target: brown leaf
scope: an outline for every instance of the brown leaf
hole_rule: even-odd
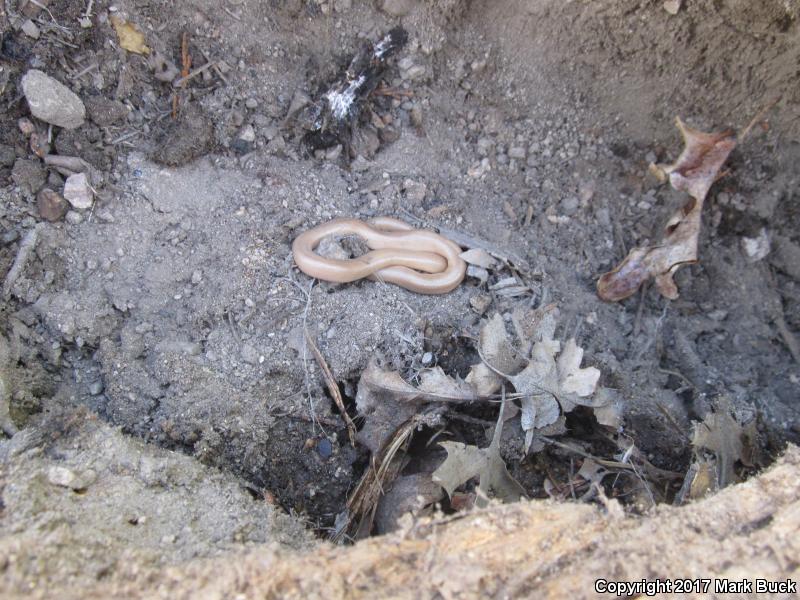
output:
[[[446,375],[439,367],[423,372],[420,377],[420,387],[416,388],[408,383],[396,372],[381,369],[373,360],[362,374],[359,381],[356,399],[359,415],[364,416],[367,422],[355,438],[375,454],[383,448],[386,442],[404,422],[420,412],[423,405],[428,402],[455,402],[473,400],[476,396],[469,386]]]
[[[433,482],[429,473],[420,473],[400,477],[394,481],[391,487],[379,501],[375,517],[375,523],[378,535],[396,530],[399,518],[409,513],[417,515],[426,507],[442,499],[444,494],[441,486]]]
[[[501,408],[492,442],[487,449],[456,442],[444,442],[440,444],[448,453],[447,458],[433,474],[433,481],[442,486],[451,498],[456,488],[477,476],[479,480],[478,494],[476,500],[478,506],[485,505],[490,494],[505,502],[514,502],[526,496],[524,488],[510,475],[500,453],[500,441],[502,437],[503,417],[504,412]]]
[[[691,197],[669,220],[665,228],[663,239],[659,244],[631,250],[627,257],[615,269],[602,275],[598,280],[597,289],[601,299],[611,302],[619,301],[633,295],[644,282],[654,276],[659,293],[672,300],[678,298],[678,291],[673,279],[674,273],[683,265],[697,262],[697,249],[703,203],[709,189],[719,176],[719,171],[730,153],[736,145],[736,135],[731,131],[708,134],[689,128],[677,117],[676,122],[684,138],[685,148],[675,163],[671,165],[651,165],[651,170],[662,179],[668,178],[674,189],[688,193]]]
[[[562,411],[569,412],[579,405],[594,406],[596,402],[590,397],[595,393],[601,373],[595,367],[580,368],[583,356],[583,349],[578,347],[574,339],[567,340],[562,350],[560,341],[544,338],[534,344],[530,362],[522,372],[509,378],[518,393],[526,394],[521,399],[521,425],[526,434],[525,445],[526,453],[531,446],[534,431],[555,423]]]
[[[482,326],[479,337],[479,347],[482,358],[495,370],[504,373],[514,373],[523,366],[524,362],[513,348],[505,328],[503,317],[498,312]],[[490,395],[495,393],[500,389],[503,379],[482,361],[473,367],[465,379],[476,391],[480,395]]]
[[[755,426],[754,421],[743,427],[731,414],[732,409],[729,399],[722,397],[716,411],[708,413],[702,422],[695,425],[692,444],[696,451],[703,448],[713,453],[716,458],[717,478],[717,488],[722,488],[738,480],[734,468],[736,461],[748,462],[749,452],[745,444],[751,435],[751,431]]]
[[[657,165],[662,171],[668,175],[672,187],[677,190],[686,192],[699,202],[703,202],[711,186],[719,177],[719,171],[730,153],[735,147],[737,142],[735,132],[731,130],[715,133],[707,133],[701,132],[685,125],[680,118],[676,118],[676,124],[682,135],[685,146],[677,161],[671,165]]]

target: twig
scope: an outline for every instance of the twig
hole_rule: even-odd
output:
[[[236,20],[239,21],[241,21],[241,17],[237,15],[230,10],[226,7],[223,7],[223,10]]]
[[[688,441],[689,437],[677,422],[673,416],[669,412],[660,402],[655,402],[656,408],[664,415],[668,422],[675,430],[681,437]]]
[[[225,85],[228,86],[229,84],[228,80],[224,75],[219,67],[218,63],[215,61],[211,61],[209,54],[200,47],[200,51],[203,55],[207,63],[213,64],[213,70]]]
[[[743,142],[755,125],[761,121],[762,121],[767,112],[773,108],[781,99],[783,97],[778,96],[770,103],[758,113],[737,137],[738,137],[737,144]]]
[[[665,374],[674,376],[682,380],[689,388],[693,390],[697,390],[697,386],[690,380],[680,372],[676,370],[667,369],[659,368],[658,371]]]
[[[110,142],[111,145],[116,145],[125,141],[131,138],[141,134],[141,131],[133,131],[123,135]]]
[[[190,80],[206,71],[216,65],[215,61],[210,63],[207,63],[200,67],[188,73],[187,75],[180,78],[173,82],[173,87],[180,87]]]
[[[645,298],[647,289],[649,286],[649,282],[645,282],[640,289],[640,295],[637,312],[634,324],[633,331],[633,337],[637,338],[641,330],[641,325],[643,314],[644,307],[646,298]]]
[[[342,417],[346,424],[351,445],[355,448],[355,443],[356,427],[346,410],[341,393],[328,365],[314,341],[307,328],[304,327],[304,333],[306,341],[310,348],[321,370],[328,389],[340,412]]]
[[[303,344],[303,355],[302,357],[306,390],[309,407],[309,415],[312,421],[312,425],[317,426],[325,433],[324,429],[317,418],[314,406],[314,402],[311,390],[310,378],[307,360],[308,360],[307,352],[308,344]],[[290,277],[289,280],[290,282],[297,286],[306,298],[306,302],[303,313],[302,320],[303,330],[307,331],[307,319],[312,297],[311,293],[316,280],[312,280],[307,291]]]
[[[99,65],[97,63],[93,63],[69,77],[72,80],[78,79],[84,75],[88,73],[94,69],[98,68]]]
[[[86,161],[79,157],[68,156],[49,154],[44,157],[45,164],[53,167],[66,169],[75,173],[88,172],[91,167]]]
[[[24,269],[28,261],[31,254],[37,245],[39,233],[43,227],[43,224],[39,223],[26,233],[19,246],[18,252],[10,269],[7,274],[3,284],[2,293],[4,300],[10,299],[11,290]]]

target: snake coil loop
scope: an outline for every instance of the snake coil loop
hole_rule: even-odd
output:
[[[295,239],[292,248],[295,261],[300,270],[312,277],[331,282],[344,283],[366,278],[392,283],[421,294],[444,294],[456,288],[464,278],[467,264],[460,258],[461,250],[457,244],[432,231],[415,229],[403,221],[387,217],[379,217],[369,223],[356,219],[337,219],[323,224],[304,232]],[[313,251],[323,239],[333,235],[357,235],[363,239],[372,251],[352,259],[333,259],[320,256]]]

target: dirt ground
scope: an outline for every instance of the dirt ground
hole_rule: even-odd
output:
[[[800,145],[800,4],[795,0],[683,2],[675,15],[660,1],[275,0],[75,2],[52,0],[32,17],[39,36],[21,30],[26,3],[7,0],[0,24],[0,268],[5,282],[0,313],[0,489],[0,562],[3,589],[20,594],[41,586],[134,577],[137,567],[163,567],[265,544],[302,550],[331,529],[370,460],[366,447],[349,445],[347,431],[303,336],[308,328],[352,411],[359,378],[373,358],[411,381],[432,364],[460,378],[479,360],[474,344],[487,317],[556,302],[564,339],[574,335],[606,387],[617,391],[623,410],[622,431],[603,431],[589,414],[570,415],[562,441],[612,460],[623,436],[657,469],[683,474],[693,462],[692,427],[727,398],[737,421],[755,430],[753,459],[735,467],[742,479],[768,465],[790,443],[800,443],[800,214],[797,192]],[[337,216],[369,219],[381,214],[470,237],[512,264],[490,273],[487,283],[471,277],[447,296],[427,296],[373,281],[336,285],[313,281],[294,267],[290,243],[301,231]],[[764,119],[732,154],[706,202],[698,263],[678,270],[679,300],[665,300],[652,285],[621,303],[603,303],[595,292],[597,277],[617,265],[631,248],[655,240],[683,197],[648,173],[649,162],[670,162],[682,151],[675,116],[704,131],[740,130],[768,106]],[[397,24],[408,30],[409,42],[392,59],[356,130],[352,149],[309,150],[292,112],[336,80],[364,40],[375,42]],[[61,194],[65,176],[39,158],[18,122],[28,117],[51,154],[78,157],[89,164],[95,195],[92,207],[48,221],[36,196],[45,186]],[[33,119],[20,80],[31,69],[39,69],[68,86],[86,106],[86,123],[70,131]],[[523,457],[509,444],[504,449],[508,469],[532,498],[548,498],[548,482],[571,477],[574,456],[555,444]],[[114,18],[136,24],[151,52],[182,68],[181,39],[199,72],[180,87],[161,80],[146,56],[121,49]],[[485,447],[483,424],[496,418],[496,408],[479,405],[437,434]],[[745,242],[766,233],[770,252],[754,257]],[[495,284],[512,275],[525,290],[506,295]],[[624,496],[625,510],[634,513],[656,510]],[[181,513],[193,515],[185,528],[175,524]]]

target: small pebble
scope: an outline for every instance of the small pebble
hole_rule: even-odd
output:
[[[97,473],[91,469],[80,472],[61,466],[51,466],[48,470],[47,476],[48,480],[51,484],[69,488],[76,492],[87,488],[97,480]]]
[[[508,151],[508,156],[513,159],[526,159],[526,148],[517,146],[511,146]]]
[[[33,39],[38,39],[40,36],[40,31],[38,27],[32,20],[28,19],[21,24],[21,30],[29,37]]]
[[[79,213],[75,211],[71,210],[66,213],[65,219],[68,223],[72,225],[77,225],[83,222],[83,216]]]
[[[483,315],[492,303],[492,297],[486,294],[479,294],[470,298],[469,302],[474,311],[479,315]]]
[[[75,208],[79,210],[85,210],[91,208],[93,201],[93,192],[85,173],[77,173],[68,177],[66,181],[63,194],[65,199]]]
[[[318,442],[317,447],[318,452],[322,457],[327,459],[331,456],[333,452],[333,448],[332,444],[329,439],[323,438]]]
[[[239,133],[238,138],[246,142],[255,142],[255,131],[252,125],[248,124],[241,129]]]
[[[68,205],[65,199],[56,192],[48,188],[44,188],[37,193],[37,206],[40,216],[47,221],[55,222],[63,218],[67,211]]]
[[[433,353],[429,352],[425,352],[422,357],[422,364],[427,367],[428,366],[432,365],[434,361],[434,358]]]

